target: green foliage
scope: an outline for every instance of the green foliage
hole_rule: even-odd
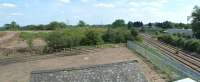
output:
[[[32,32],[21,32],[20,34],[20,38],[25,41],[26,41],[27,45],[28,43],[29,48],[32,48],[33,46],[33,40],[37,38],[42,38],[43,39],[47,37],[49,33],[47,32],[40,32],[36,33]]]
[[[67,25],[66,24],[62,22],[57,22],[56,21],[49,23],[47,26],[47,30],[58,30],[66,27]]]
[[[143,22],[137,21],[133,23],[133,26],[136,27],[142,27],[143,26]]]
[[[174,23],[174,27],[180,29],[190,29],[191,27],[191,25],[190,24],[178,23]]]
[[[165,29],[173,28],[184,29],[182,28],[187,29],[191,28],[191,25],[190,24],[178,23],[174,23],[170,21],[166,21],[162,22],[157,22],[150,25],[150,26],[153,25],[160,28]]]
[[[83,38],[82,33],[79,33],[81,32],[75,29],[67,29],[63,31],[56,31],[49,33],[49,34],[45,39],[47,43],[47,46],[52,49],[56,49],[69,48],[77,46],[81,45],[80,44],[81,39]]]
[[[112,43],[124,43],[128,40],[137,40],[138,39],[137,36],[137,31],[136,31],[132,29],[131,31],[125,28],[118,28],[114,29],[108,28],[107,32],[103,35],[103,39],[105,42]]]
[[[174,27],[174,24],[173,23],[169,21],[165,21],[164,23],[163,21],[163,26],[162,27],[163,29],[172,28]]]
[[[148,23],[148,25],[151,29],[152,25],[153,27],[152,23]]]
[[[122,19],[117,19],[119,20],[115,20],[112,24],[113,29],[114,28],[121,27],[125,27],[126,25],[124,20]]]
[[[36,25],[29,25],[21,27],[22,30],[57,30],[62,29],[68,27],[64,22],[60,22],[55,21],[51,22],[49,24],[43,25],[44,24]]]
[[[85,27],[86,25],[86,23],[84,21],[80,20],[77,26],[80,27]]]
[[[164,42],[178,47],[192,52],[196,52],[199,53],[200,51],[199,52],[200,48],[200,40],[186,38],[175,35],[162,35],[158,37],[158,40],[160,40]]]
[[[21,37],[25,42],[26,40],[26,42],[31,49],[33,45],[33,41],[36,37],[34,33],[24,32],[23,31],[20,35],[20,39]]]
[[[128,24],[128,29],[130,29],[134,27],[134,23],[131,21],[129,21]]]
[[[88,30],[86,33],[84,38],[82,39],[81,44],[86,45],[98,45],[103,43],[102,34],[96,30],[92,29],[93,30]]]
[[[109,28],[106,32],[106,29],[98,28],[68,28],[62,31],[61,30],[59,31],[50,32],[45,38],[45,40],[47,43],[47,48],[48,51],[52,51],[56,49],[70,48],[78,46],[88,46],[97,45],[105,43],[126,43],[128,39],[129,40],[141,40],[141,39],[137,37],[137,31],[133,30],[129,30],[126,28],[119,28],[113,29]]]
[[[192,28],[194,32],[194,35],[198,38],[200,38],[200,7],[196,6],[195,5],[194,10],[192,13],[192,17],[191,15],[192,21]]]
[[[20,29],[20,26],[14,21],[12,21],[11,24],[5,24],[3,27],[7,30],[15,31]]]

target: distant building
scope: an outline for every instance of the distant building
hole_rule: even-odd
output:
[[[168,30],[164,31],[165,33],[170,34],[177,34],[178,33],[183,34],[187,36],[193,37],[193,33],[192,29],[166,29]]]

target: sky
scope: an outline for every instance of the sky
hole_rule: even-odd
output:
[[[0,0],[0,26],[1,26],[12,21],[16,21],[17,23],[21,25],[38,24],[47,24],[52,21],[57,21],[64,22],[71,25],[77,24],[78,20],[82,20],[89,24],[108,24],[113,22],[114,20],[119,19],[124,19],[126,22],[131,21],[143,21],[144,23],[153,22],[162,22],[168,20],[168,21],[177,22],[187,23],[187,16],[190,16],[194,6],[199,4],[200,0]]]

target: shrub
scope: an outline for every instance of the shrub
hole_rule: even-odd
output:
[[[63,31],[55,31],[49,34],[45,39],[47,43],[47,46],[52,49],[57,49],[70,48],[75,46],[79,46],[80,44],[80,40],[81,42],[82,36],[78,34],[77,34],[76,30],[67,30]]]
[[[200,40],[190,39],[186,37],[183,37],[179,35],[162,35],[158,37],[159,38],[157,39],[170,44],[181,48],[189,51],[194,52],[200,53]]]
[[[87,31],[84,38],[82,39],[81,44],[84,45],[98,45],[103,43],[102,37],[101,33],[95,30],[90,30],[88,31]]]
[[[33,41],[36,37],[34,33],[24,32],[23,31],[20,35],[20,39],[21,37],[25,42],[26,40],[26,42],[31,49],[33,45]]]
[[[133,30],[134,31],[131,31],[126,28],[120,28],[112,29],[110,28],[106,31],[105,29],[99,28],[68,28],[63,31],[56,31],[46,34],[42,35],[45,36],[45,40],[47,44],[46,51],[56,50],[60,50],[64,48],[70,48],[78,46],[87,46],[103,44],[104,42],[109,43],[124,43],[128,40],[141,40],[141,39],[137,37],[137,31]]]
[[[131,31],[126,28],[119,28],[113,29],[109,28],[105,34],[103,36],[103,40],[108,43],[124,43],[128,40],[136,40],[137,33],[138,32],[134,31],[132,33],[131,35]]]

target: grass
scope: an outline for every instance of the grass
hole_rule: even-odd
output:
[[[37,38],[41,38],[44,39],[48,34],[49,33],[40,32],[36,33],[30,32],[21,32],[20,34],[20,38],[25,41],[26,41],[26,42],[31,49],[33,46],[33,40]]]

